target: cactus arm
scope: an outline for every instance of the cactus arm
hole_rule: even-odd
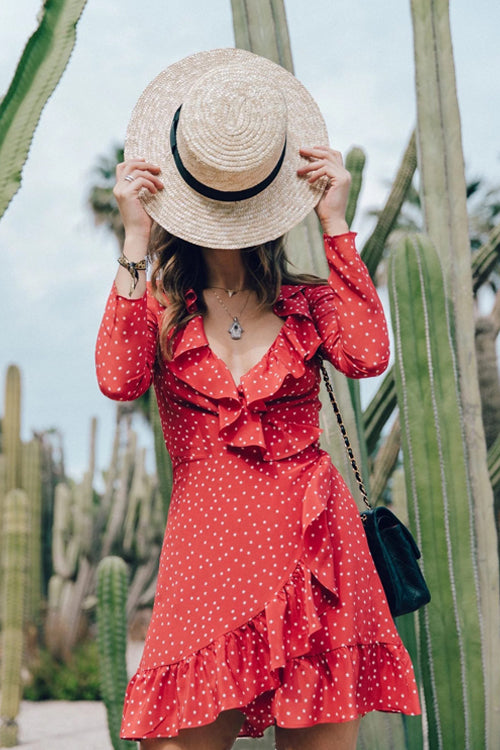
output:
[[[65,69],[74,46],[76,38],[76,26],[87,0],[44,0],[40,23],[26,45],[9,88],[0,105],[0,216],[2,216],[21,184],[21,172],[28,155],[32,139],[44,106],[56,87]]]
[[[100,680],[102,693],[107,713],[109,733],[114,750],[124,750],[135,747],[135,743],[119,739],[122,711],[127,682],[126,659],[126,646],[127,624],[126,608],[128,581],[128,570],[124,561],[118,557],[106,557],[99,564],[97,571],[97,594],[98,598],[97,617]]]
[[[361,255],[373,279],[382,256],[386,242],[395,224],[406,196],[411,185],[417,164],[416,145],[416,137],[413,131],[406,148],[402,160],[386,203],[379,217],[375,228],[363,247]]]
[[[59,483],[56,488],[55,499],[52,556],[55,573],[65,578],[71,578],[76,570],[80,550],[79,541],[74,525],[74,491],[66,483]]]
[[[370,501],[375,506],[381,499],[390,477],[396,465],[401,446],[401,433],[399,419],[398,417],[394,422],[390,432],[378,451],[373,463],[373,467],[370,484]]]
[[[397,404],[397,399],[394,378],[394,371],[392,367],[387,373],[373,398],[363,413],[364,429],[365,438],[369,454],[372,454],[375,450],[383,428],[390,418]]]
[[[4,417],[2,421],[3,443],[3,449],[6,459],[5,489],[8,490],[21,487],[21,440],[20,435],[21,413],[21,377],[19,368],[15,365],[10,365],[7,370],[5,385],[5,402]]]
[[[293,72],[293,65],[285,9],[283,0],[266,0],[256,3],[251,0],[231,0],[235,44],[237,48],[245,49],[270,59]]]
[[[361,397],[359,380],[348,379],[347,383],[349,391],[356,428],[356,436],[359,449],[357,454],[362,476],[366,491],[370,494],[371,490],[370,483],[370,477],[368,453],[364,429],[364,425],[363,414],[361,404]]]
[[[347,154],[345,160],[345,168],[351,173],[351,182],[346,213],[346,221],[349,227],[351,227],[356,211],[358,201],[362,185],[362,178],[366,160],[365,154],[361,148],[353,146]]]
[[[106,556],[110,555],[123,526],[126,515],[127,509],[130,481],[133,475],[133,469],[136,452],[137,436],[128,419],[126,427],[126,448],[122,460],[122,464],[120,468],[118,487],[113,498],[113,504],[109,516],[102,544],[102,555]]]
[[[396,356],[395,370],[398,401],[400,408],[403,450],[410,520],[421,548],[424,571],[433,597],[431,604],[420,612],[421,644],[420,664],[425,688],[430,748],[447,747],[475,748],[484,746],[485,724],[485,692],[481,645],[481,620],[477,590],[477,559],[473,541],[474,524],[457,392],[456,368],[443,275],[436,252],[427,237],[407,237],[390,257],[389,284]]]
[[[152,426],[154,438],[154,445],[158,483],[163,509],[164,524],[166,524],[170,502],[173,478],[172,463],[165,444],[157,402],[156,396],[152,390],[150,404],[150,422]]]
[[[26,615],[28,620],[39,626],[41,619],[42,575],[42,548],[41,544],[42,524],[42,495],[41,472],[41,454],[40,441],[36,438],[23,445],[22,458],[22,485],[27,494],[29,501],[30,526],[29,531],[29,573],[26,590],[27,608]]]
[[[28,497],[24,490],[11,489],[5,497],[5,515],[3,528],[2,549],[3,588],[2,595],[2,610],[3,616],[1,644],[2,648],[0,714],[2,722],[0,726],[0,747],[13,747],[18,744],[16,718],[18,714],[21,696],[21,672],[23,649],[23,629],[25,617],[25,604],[26,571],[28,555]]]

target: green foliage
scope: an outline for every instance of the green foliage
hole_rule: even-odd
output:
[[[96,701],[101,700],[99,676],[98,649],[96,641],[89,640],[79,644],[75,649],[69,661],[64,662],[53,657],[48,650],[41,650],[31,669],[31,678],[24,688],[23,699],[32,701],[57,700],[79,701],[83,700]]]
[[[32,139],[44,106],[56,87],[65,69],[74,46],[76,38],[76,26],[87,0],[44,0],[39,26],[30,38],[24,50],[7,93],[0,103],[0,217],[4,212],[20,186],[22,169],[27,158]]]

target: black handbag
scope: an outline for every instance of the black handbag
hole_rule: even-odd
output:
[[[370,552],[386,595],[391,614],[395,617],[415,611],[430,601],[431,596],[417,561],[421,556],[420,551],[410,531],[387,506],[371,507],[349,440],[325,365],[321,362],[321,370],[327,391],[334,410],[347,451],[363,500],[368,509],[360,514],[366,535]]]

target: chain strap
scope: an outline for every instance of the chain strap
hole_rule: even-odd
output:
[[[343,423],[342,417],[334,394],[333,389],[325,364],[321,362],[320,367],[323,378],[332,406],[344,441],[354,474],[362,496],[363,501],[368,508],[372,510],[372,505],[370,504],[352,448],[350,442],[346,429]]]

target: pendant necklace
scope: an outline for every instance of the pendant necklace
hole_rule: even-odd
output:
[[[226,292],[226,293],[229,297],[230,298],[236,294],[243,291],[247,291],[244,289],[229,289],[224,287],[216,286],[214,287],[208,287],[208,289],[219,289]]]
[[[233,340],[239,340],[243,334],[244,330],[241,325],[238,316],[241,316],[247,305],[250,297],[250,293],[238,315],[233,315],[222,299],[220,297],[215,290],[217,288],[211,287],[213,293],[217,300],[232,319],[232,324],[228,330],[228,332]],[[224,291],[235,293],[240,290],[226,290]]]

